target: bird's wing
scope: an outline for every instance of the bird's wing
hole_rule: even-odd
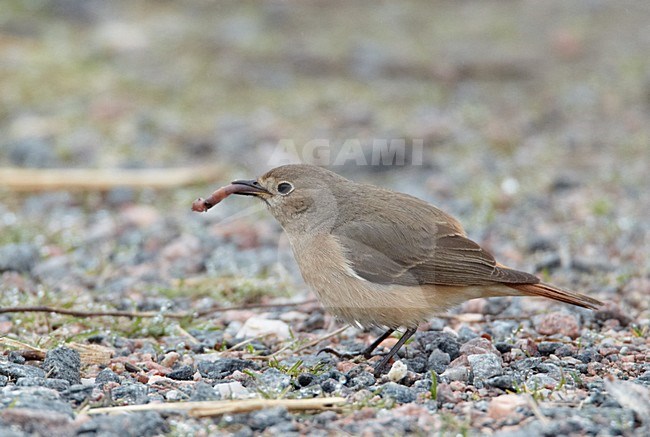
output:
[[[339,224],[332,232],[346,252],[352,268],[357,275],[372,282],[386,284],[415,285],[429,284],[444,285],[488,285],[498,283],[523,284],[538,283],[539,279],[533,275],[499,266],[491,255],[461,233],[455,228],[442,223],[421,221],[408,226],[402,223],[385,220],[380,221],[359,220]]]

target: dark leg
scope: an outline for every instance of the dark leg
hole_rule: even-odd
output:
[[[375,377],[377,377],[383,373],[388,363],[391,359],[399,350],[408,339],[416,332],[417,328],[408,328],[399,340],[376,366],[374,372]]]
[[[368,359],[372,356],[372,352],[387,338],[394,332],[394,329],[388,329],[371,344],[365,349],[358,353],[341,353],[331,348],[325,348],[321,349],[318,353],[324,352],[333,354],[339,358],[352,358],[361,355]]]

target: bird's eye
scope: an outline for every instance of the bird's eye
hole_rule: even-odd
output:
[[[293,185],[287,182],[280,182],[277,187],[277,191],[281,194],[286,195],[290,193],[294,189]]]

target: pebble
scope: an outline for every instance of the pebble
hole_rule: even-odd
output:
[[[492,377],[502,375],[503,373],[502,364],[500,358],[493,354],[487,353],[483,354],[472,354],[467,356],[472,372],[474,385],[480,388],[484,385],[485,380]]]
[[[220,358],[215,361],[198,361],[197,368],[202,377],[212,379],[222,379],[237,370],[240,371],[247,368],[255,370],[260,367],[253,361],[230,358]]]
[[[456,367],[449,367],[439,376],[443,379],[447,381],[468,381],[470,373],[468,368],[463,366]]]
[[[213,388],[216,393],[218,394],[220,399],[239,399],[247,397],[249,395],[249,391],[238,381],[232,381],[232,382],[216,384]]]
[[[435,349],[430,353],[428,360],[428,370],[433,370],[438,374],[442,374],[446,370],[449,365],[451,361],[450,355],[444,352],[439,349]]]
[[[564,335],[574,339],[578,337],[580,333],[580,328],[578,320],[574,315],[562,312],[554,312],[544,315],[536,324],[536,328],[539,333],[545,335]]]
[[[75,350],[65,347],[58,347],[58,348],[48,351],[44,360],[43,367],[50,377],[67,380],[71,384],[79,384],[81,381],[80,369],[81,363],[79,352]]]
[[[39,254],[38,247],[29,243],[20,243],[18,244],[8,244],[0,246],[0,273],[7,271],[26,272],[31,272],[39,258]]]
[[[437,331],[428,331],[421,333],[416,333],[416,337],[417,341],[424,346],[423,349],[428,352],[432,352],[433,350],[438,349],[445,353],[449,354],[451,360],[456,359],[460,354],[460,344],[457,338],[450,333]]]
[[[464,344],[460,348],[460,353],[464,355],[479,354],[498,354],[497,349],[493,346],[492,342],[485,338],[481,337],[477,337],[470,340]]]
[[[274,335],[281,339],[287,339],[291,337],[291,333],[289,327],[289,325],[281,320],[273,320],[260,317],[252,317],[248,319],[237,333],[235,338],[242,339],[262,336],[265,335]]]
[[[275,368],[269,368],[260,375],[256,380],[260,388],[266,391],[276,392],[280,392],[289,386],[291,382],[291,377]]]
[[[396,402],[401,403],[405,403],[414,402],[416,398],[416,394],[413,389],[404,386],[393,382],[387,382],[381,389],[380,394],[382,398],[389,397],[393,398]]]
[[[100,385],[100,386],[104,384],[112,382],[115,383],[120,383],[120,377],[114,372],[110,368],[105,368],[99,372],[95,379],[95,384]]]
[[[127,414],[91,416],[92,420],[82,423],[76,431],[76,435],[115,436],[151,436],[163,434],[166,429],[165,422],[159,413],[152,411],[145,412],[134,412]]]
[[[62,392],[69,389],[71,385],[69,381],[62,379],[50,378],[26,377],[19,378],[16,382],[16,386],[30,386],[45,387],[56,390]]]
[[[184,380],[188,381],[193,379],[194,371],[193,367],[188,365],[182,365],[168,373],[167,375],[170,379],[179,380]]]
[[[406,375],[408,370],[407,367],[401,360],[396,360],[393,364],[387,375],[390,381],[397,382],[403,379]]]
[[[277,407],[271,408],[264,409],[251,413],[247,421],[248,426],[252,429],[258,431],[262,431],[274,425],[287,421],[291,421],[291,417],[285,407]]]
[[[45,378],[46,374],[42,369],[28,365],[19,364],[0,361],[0,375],[4,375],[8,377],[13,379],[17,379],[23,377],[41,378]]]
[[[522,396],[514,394],[506,394],[493,398],[490,402],[488,408],[488,416],[496,420],[502,420],[506,418],[511,417],[513,413],[515,413],[516,409],[526,405],[526,401]]]
[[[138,383],[127,383],[114,388],[111,392],[111,395],[114,402],[125,403],[129,405],[145,404],[149,402],[148,394],[150,389],[146,385]]]

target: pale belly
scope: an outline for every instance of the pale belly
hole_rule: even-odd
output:
[[[351,324],[359,324],[365,327],[374,326],[384,326],[394,328],[402,326],[414,327],[430,318],[433,314],[444,311],[467,300],[481,296],[486,290],[482,287],[462,287],[426,285],[422,286],[410,286],[375,284],[356,275],[346,262],[341,247],[335,239],[328,235],[319,235],[308,238],[302,238],[298,241],[291,241],[293,250],[305,282],[311,287],[326,310],[342,320]]]

